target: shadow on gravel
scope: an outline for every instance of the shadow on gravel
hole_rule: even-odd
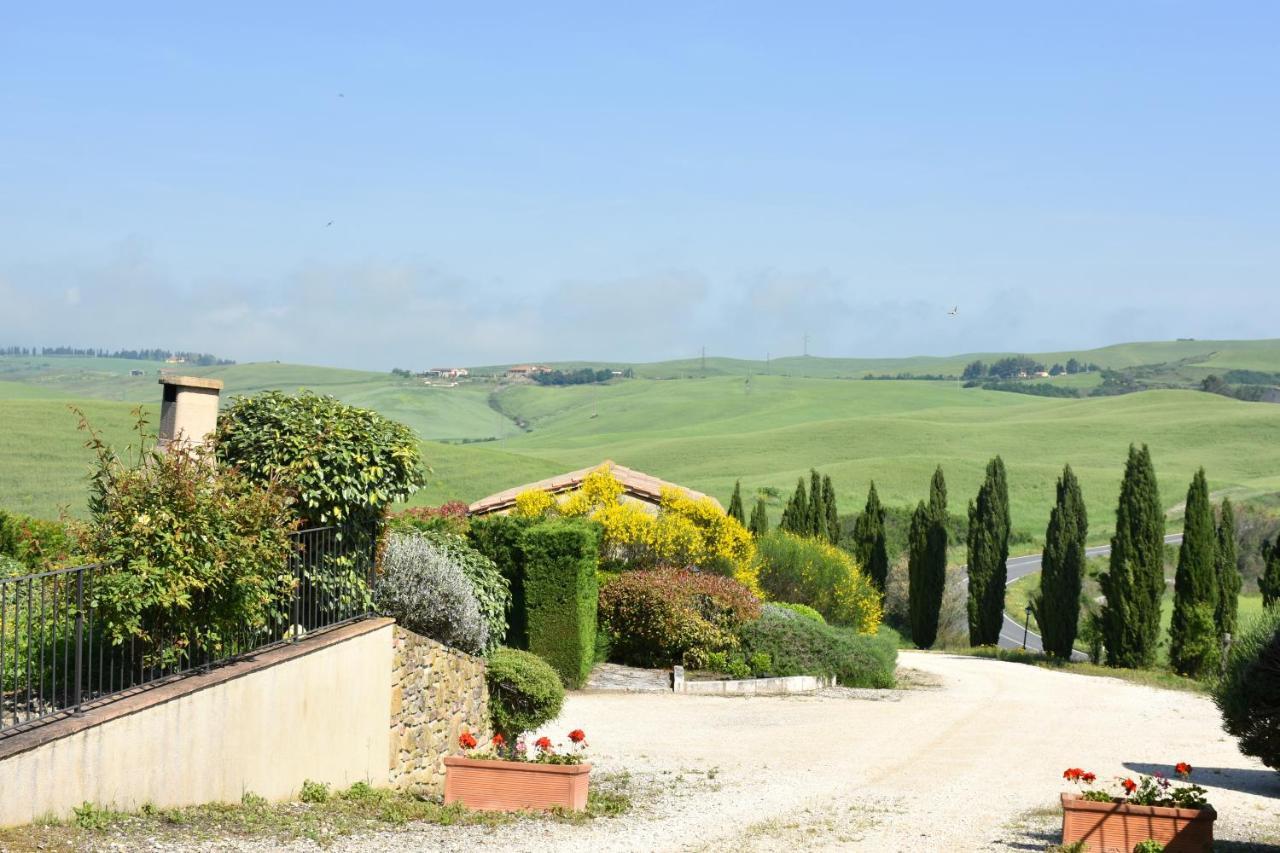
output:
[[[1215,853],[1280,853],[1280,845],[1265,843],[1231,841],[1215,839],[1213,843],[1213,849]]]
[[[1192,781],[1209,789],[1218,788],[1269,797],[1280,797],[1280,772],[1247,768],[1202,767],[1195,766]],[[1135,762],[1125,762],[1124,766],[1134,772],[1149,775],[1158,773],[1170,778],[1176,778],[1174,767],[1170,765]]]

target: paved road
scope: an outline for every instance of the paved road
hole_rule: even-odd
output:
[[[1042,556],[1037,554],[1010,559],[1007,563],[1007,585],[1041,569]],[[1013,619],[1006,612],[999,640],[999,647],[1012,649],[1023,647],[1024,625]],[[1043,651],[1042,638],[1034,632],[1026,631],[1026,648],[1035,651]],[[1110,545],[1086,548],[1086,555],[1090,557],[1107,555],[1110,551]],[[1165,536],[1165,543],[1177,544],[1182,541],[1182,533],[1176,533]],[[1082,660],[1086,659],[1082,653],[1077,652],[1072,655]]]

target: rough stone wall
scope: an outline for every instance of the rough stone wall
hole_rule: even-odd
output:
[[[485,661],[396,626],[394,630],[391,699],[390,782],[397,789],[437,795],[443,793],[445,756],[463,754],[457,738],[464,731],[471,731],[482,744],[491,736]]]

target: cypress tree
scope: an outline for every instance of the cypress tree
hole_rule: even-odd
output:
[[[1221,508],[1220,519],[1217,529],[1216,570],[1218,581],[1218,600],[1215,615],[1216,632],[1219,640],[1229,634],[1233,636],[1237,633],[1239,595],[1243,584],[1237,560],[1234,510],[1229,498],[1224,498]]]
[[[745,525],[746,521],[740,490],[740,481],[735,481],[735,485],[733,493],[731,497],[727,513],[732,518]]]
[[[1195,475],[1187,494],[1184,528],[1184,537],[1180,550],[1175,581],[1175,598],[1170,631],[1170,663],[1177,672],[1194,677],[1209,671],[1216,660],[1218,645],[1214,619],[1219,581],[1216,572],[1217,538],[1204,470],[1200,468]]]
[[[968,557],[968,616],[970,645],[997,645],[1004,617],[1004,604],[1010,523],[1006,473],[1002,459],[998,455],[988,463],[985,480],[975,500],[969,502]]]
[[[808,534],[808,501],[803,478],[799,478],[794,492],[785,508],[779,525],[782,530],[798,535],[804,536]]]
[[[887,584],[888,566],[887,546],[885,532],[885,511],[879,500],[874,481],[870,485],[866,504],[863,511],[856,520],[853,533],[855,558],[878,589],[883,593]]]
[[[946,531],[946,486],[940,466],[932,477],[929,504],[920,503],[913,514],[910,531],[909,574],[909,614],[913,642],[920,648],[931,648],[937,637],[941,605],[945,584],[947,538]]]
[[[1139,450],[1131,444],[1122,482],[1108,571],[1098,577],[1106,602],[1101,611],[1101,625],[1107,652],[1107,665],[1134,668],[1150,667],[1154,662],[1159,641],[1160,603],[1164,588],[1163,555],[1164,518],[1161,510],[1156,479],[1149,451],[1145,445]]]
[[[1063,659],[1070,659],[1077,633],[1080,611],[1082,587],[1086,569],[1087,513],[1079,483],[1068,464],[1057,482],[1056,502],[1048,524],[1042,558],[1040,589],[1033,606],[1042,635],[1044,648],[1048,654]]]
[[[811,469],[811,476],[807,520],[808,526],[807,535],[814,537],[825,536],[825,523],[826,515],[821,478],[816,469]]]
[[[757,539],[767,534],[769,527],[769,522],[766,504],[762,497],[758,497],[756,504],[752,512],[750,520],[749,530]]]
[[[822,531],[829,539],[832,544],[838,544],[841,532],[836,500],[832,481],[829,475],[824,475],[822,482],[822,500],[824,511],[824,517],[822,523]]]
[[[1263,551],[1265,566],[1263,574],[1259,579],[1259,587],[1262,595],[1264,608],[1268,608],[1274,605],[1280,605],[1280,534],[1273,543],[1264,542]]]

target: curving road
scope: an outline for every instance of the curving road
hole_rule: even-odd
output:
[[[1041,570],[1042,555],[1036,554],[1011,559],[1007,561],[1007,579],[1006,586],[1028,575]],[[998,645],[1003,648],[1015,649],[1023,647],[1024,625],[1016,621],[1006,611]],[[1034,632],[1026,631],[1026,649],[1043,652],[1042,638]],[[1086,556],[1091,557],[1108,555],[1111,549],[1109,545],[1086,548]],[[1179,544],[1182,540],[1182,533],[1165,535],[1164,540],[1167,544]],[[1078,651],[1073,654],[1073,659],[1087,659],[1084,655]]]

